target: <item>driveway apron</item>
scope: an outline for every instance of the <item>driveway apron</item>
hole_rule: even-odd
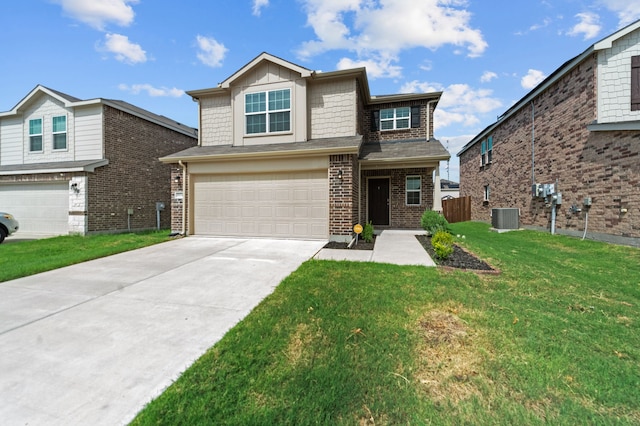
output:
[[[323,241],[310,241],[189,237],[0,284],[0,417],[2,425],[69,425],[73,424],[112,425],[128,423],[145,404],[158,395],[201,355],[244,317],[288,275],[323,247]]]

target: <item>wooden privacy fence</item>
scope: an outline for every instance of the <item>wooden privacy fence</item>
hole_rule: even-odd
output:
[[[443,214],[449,223],[454,223],[467,221],[471,221],[471,196],[442,200]]]

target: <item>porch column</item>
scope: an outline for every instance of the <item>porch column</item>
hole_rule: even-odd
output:
[[[441,190],[441,186],[439,170],[439,161],[434,171],[434,176],[433,183],[434,181],[433,200],[433,206],[432,210],[442,212]]]

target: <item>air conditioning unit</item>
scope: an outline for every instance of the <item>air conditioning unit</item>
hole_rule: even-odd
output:
[[[520,213],[518,208],[492,208],[492,227],[499,230],[502,229],[519,229],[519,219]]]

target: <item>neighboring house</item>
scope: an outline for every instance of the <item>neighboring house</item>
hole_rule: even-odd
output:
[[[572,235],[584,235],[585,227],[591,238],[637,245],[640,240],[640,20],[593,44],[585,51],[564,64],[472,140],[460,152],[461,196],[472,196],[472,219],[489,221],[492,208],[519,208],[521,225],[545,228]]]
[[[460,187],[459,183],[445,179],[441,179],[441,199],[444,200],[454,199],[459,197],[459,193]]]
[[[161,227],[170,227],[170,166],[160,163],[158,158],[197,144],[197,130],[121,101],[102,99],[81,100],[40,85],[35,88],[10,111],[0,113],[0,210],[10,212],[20,221],[20,233],[58,234],[106,232],[156,228],[157,222],[156,202],[166,203],[167,210],[160,213]]]
[[[322,73],[310,70],[263,52],[216,87],[188,92],[199,104],[200,141],[198,146],[160,159],[173,164],[174,230],[187,234],[349,240],[354,224],[371,221],[376,228],[419,228],[420,218],[425,209],[440,209],[439,162],[448,160],[449,154],[439,142],[433,139],[433,113],[442,93],[370,96],[365,68]]]

